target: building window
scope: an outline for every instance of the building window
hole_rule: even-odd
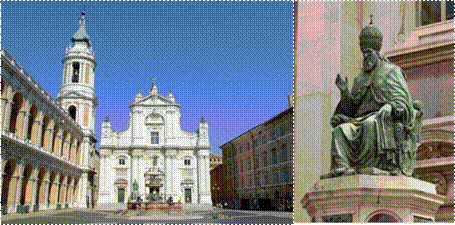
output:
[[[76,107],[73,105],[71,105],[70,107],[69,105],[68,112],[70,116],[73,120],[76,120]]]
[[[272,151],[272,162],[273,164],[277,164],[277,152],[275,148],[274,148],[270,151]]]
[[[275,140],[275,130],[272,130],[270,134],[272,142],[273,141]]]
[[[287,160],[287,147],[286,145],[282,145],[282,162],[286,162]]]
[[[243,153],[242,152],[242,147],[240,145],[239,150],[239,154]]]
[[[257,158],[255,158],[254,161],[254,168],[257,169],[259,168],[259,162]]]
[[[250,149],[250,143],[248,141],[247,146],[247,151],[251,150]]]
[[[124,158],[120,158],[119,161],[119,165],[125,165],[125,159]]]
[[[257,141],[258,140],[253,140],[253,148],[256,148],[258,146]]]
[[[80,72],[79,70],[80,66],[78,62],[75,62],[72,64],[73,68],[72,83],[78,83],[79,81],[79,76]]]
[[[264,185],[268,185],[269,183],[269,179],[267,174],[265,174],[264,177]]]
[[[242,174],[243,172],[243,162],[241,162],[240,165],[240,170]]]
[[[248,171],[251,171],[251,166],[252,162],[248,162]]]
[[[263,165],[264,167],[267,166],[267,152],[264,151],[263,154]]]
[[[237,152],[235,147],[233,147],[233,154],[234,156],[237,155]]]
[[[184,165],[191,165],[191,160],[189,159],[184,159]]]
[[[263,142],[263,144],[266,144],[267,142],[265,133],[263,137],[262,136]]]
[[[417,10],[418,26],[423,26],[444,21],[454,19],[454,1],[418,1],[417,4]]]
[[[155,156],[153,158],[153,166],[157,166],[158,164],[158,158],[159,157]]]
[[[285,128],[284,127],[280,127],[280,135],[281,137],[285,136]]]
[[[159,133],[157,132],[151,132],[151,144],[159,144]]]
[[[255,175],[255,186],[260,186],[260,178],[258,174],[256,177]]]

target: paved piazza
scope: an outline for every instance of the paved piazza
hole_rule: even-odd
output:
[[[241,224],[256,224],[260,223],[267,224],[292,224],[293,212],[250,211],[246,211],[223,209],[217,209],[213,211],[198,211],[162,212],[152,212],[130,211],[118,210],[120,211],[104,211],[85,209],[67,209],[57,211],[51,210],[43,212],[24,214],[3,215],[1,219],[3,224],[81,224],[104,223],[123,223],[127,224],[148,223],[183,224],[201,223]]]

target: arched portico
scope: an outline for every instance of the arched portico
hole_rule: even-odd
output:
[[[22,94],[18,92],[19,93],[15,93],[12,100],[12,104],[9,128],[9,132],[21,136],[22,132],[25,109],[24,99]]]
[[[12,158],[11,158],[6,161],[6,162],[3,167],[2,172],[2,197],[1,201],[2,205],[2,213],[5,205],[7,211],[9,207],[14,207],[15,203],[16,195],[16,188],[17,182],[19,178],[18,173],[18,164],[16,160]]]

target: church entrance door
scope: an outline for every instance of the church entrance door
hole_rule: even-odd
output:
[[[191,197],[191,189],[185,189],[185,203],[190,203],[192,202]]]
[[[118,188],[118,203],[124,203],[125,189],[123,188]]]

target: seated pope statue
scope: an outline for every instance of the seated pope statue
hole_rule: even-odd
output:
[[[422,105],[418,101],[412,102],[406,82],[404,72],[397,66],[391,63],[379,52],[382,44],[382,35],[379,29],[371,23],[363,28],[360,35],[360,47],[363,54],[363,68],[361,73],[355,78],[351,91],[349,91],[347,78],[343,79],[338,74],[335,82],[341,93],[340,100],[330,121],[333,128],[331,148],[331,166],[329,174],[321,175],[321,179],[362,173],[367,174],[396,175],[413,176],[416,152],[419,144],[419,140],[422,112]]]

